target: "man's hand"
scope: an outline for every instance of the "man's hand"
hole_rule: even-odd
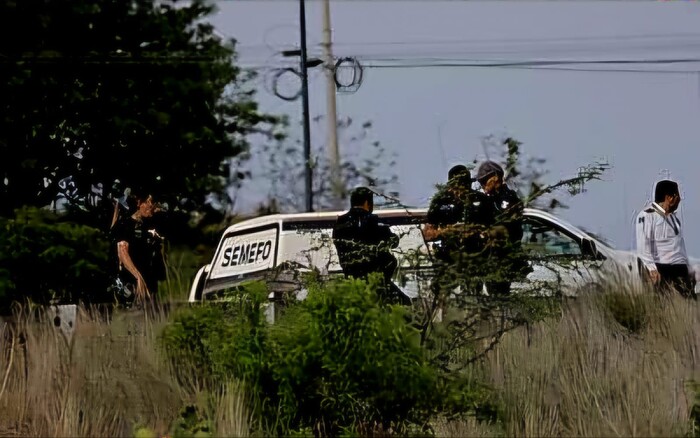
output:
[[[422,229],[423,236],[426,241],[428,242],[432,241],[437,240],[440,238],[440,233],[439,229],[435,226],[431,224],[425,224]]]
[[[648,273],[649,273],[649,277],[653,285],[654,284],[655,285],[659,283],[661,279],[661,277],[658,271],[656,270],[649,270]]]
[[[136,302],[141,304],[145,303],[146,299],[150,299],[150,293],[146,285],[145,281],[141,275],[138,275],[136,289],[135,294],[135,298]]]

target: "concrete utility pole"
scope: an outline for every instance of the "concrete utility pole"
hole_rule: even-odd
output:
[[[332,205],[337,209],[343,208],[342,201],[344,188],[340,168],[340,158],[338,145],[337,130],[336,89],[334,66],[334,60],[332,50],[332,37],[330,11],[330,0],[323,0],[323,39],[322,43],[325,68],[325,72],[327,83],[326,87],[327,101],[327,144],[330,164],[331,175]]]

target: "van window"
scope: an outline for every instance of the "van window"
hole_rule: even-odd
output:
[[[282,227],[283,231],[302,230],[311,230],[316,231],[320,229],[332,229],[336,222],[336,218],[332,219],[327,219],[292,221],[285,221]],[[391,226],[402,225],[421,224],[425,222],[425,214],[419,213],[409,213],[405,216],[383,217],[380,216],[380,222]]]

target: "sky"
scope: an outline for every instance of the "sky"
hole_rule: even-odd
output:
[[[547,159],[548,183],[576,175],[577,169],[602,158],[612,165],[599,181],[589,182],[586,192],[570,198],[560,193],[568,208],[557,213],[567,221],[610,239],[620,250],[634,247],[633,218],[651,196],[653,183],[666,174],[680,182],[683,200],[679,211],[690,256],[700,255],[700,62],[667,62],[700,58],[700,2],[625,1],[504,1],[330,0],[334,57],[354,56],[365,66],[362,84],[355,93],[337,93],[337,117],[373,121],[372,136],[397,158],[398,191],[403,204],[426,207],[437,183],[444,182],[448,169],[455,164],[485,159],[481,140],[487,136],[511,136],[522,142],[523,155]],[[261,111],[288,116],[294,131],[301,116],[301,101],[284,102],[267,88],[272,69],[289,66],[291,61],[278,55],[281,50],[299,48],[299,10],[297,0],[230,0],[217,2],[218,10],[210,19],[219,33],[237,40],[240,65],[258,70],[257,97]],[[236,209],[244,213],[266,198],[270,186],[254,160],[248,164],[255,176],[240,189]],[[321,55],[322,11],[319,0],[306,0],[307,44],[310,57]],[[326,114],[326,81],[320,69],[311,69],[309,83],[311,117]],[[520,67],[453,66],[457,64],[509,63],[534,61],[605,61],[609,63],[561,64]],[[324,124],[312,124],[312,143],[325,141]],[[636,61],[613,64],[608,61]]]

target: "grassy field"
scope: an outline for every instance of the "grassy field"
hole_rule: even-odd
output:
[[[646,292],[617,288],[598,295],[584,296],[564,304],[560,314],[539,323],[507,333],[485,359],[470,366],[469,372],[492,385],[494,401],[499,407],[499,422],[487,423],[471,418],[452,420],[434,418],[433,427],[437,436],[693,436],[696,391],[693,383],[698,379],[700,346],[700,308],[697,303],[677,297],[661,298]],[[167,323],[167,313],[161,309],[147,314],[136,310],[107,316],[90,309],[81,309],[72,339],[67,340],[48,318],[34,318],[29,310],[19,313],[15,325],[0,325],[0,436],[171,436],[178,423],[186,420],[185,406],[193,406],[211,420],[201,428],[214,436],[264,435],[249,411],[246,392],[237,381],[224,382],[214,391],[204,389],[194,370],[169,366],[158,350],[157,335]]]

